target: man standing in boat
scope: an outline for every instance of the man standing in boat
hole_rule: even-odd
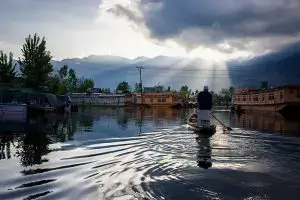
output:
[[[198,108],[197,113],[197,122],[198,126],[210,126],[210,115],[212,107],[212,95],[208,90],[208,86],[204,86],[204,87],[203,91],[199,92],[198,96],[197,97]]]

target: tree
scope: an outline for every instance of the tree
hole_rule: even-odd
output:
[[[110,94],[110,88],[102,88],[102,93],[106,94]]]
[[[69,66],[65,65],[61,67],[58,71],[59,82],[58,87],[58,92],[59,94],[66,93],[68,91],[67,80],[68,71],[68,67]]]
[[[139,93],[141,92],[141,87],[142,89],[141,83],[135,83],[135,87],[134,92]]]
[[[21,50],[23,55],[22,61],[20,57],[18,62],[20,66],[20,70],[25,82],[25,86],[35,88],[46,85],[49,75],[53,71],[53,67],[51,63],[51,56],[49,51],[46,51],[46,42],[44,36],[41,41],[40,37],[35,34],[32,38],[30,34],[25,40],[25,44],[24,42],[23,47]]]
[[[56,73],[54,76],[50,76],[48,82],[48,89],[50,93],[56,94],[60,94],[60,85],[61,85],[59,76]]]
[[[181,86],[180,90],[180,94],[185,97],[188,97],[190,93],[190,91],[188,87],[189,86],[183,85],[185,86]]]
[[[66,81],[66,80],[68,73],[68,65],[63,65],[59,70],[59,75],[62,83],[65,83]]]
[[[261,81],[261,85],[260,88],[263,89],[268,89],[268,81]]]
[[[87,92],[88,89],[93,88],[94,88],[94,81],[91,79],[86,79],[79,85],[79,89],[78,87],[79,92]]]
[[[235,89],[232,85],[229,89],[231,99],[232,99],[235,91]]]
[[[123,81],[119,83],[116,89],[117,93],[119,91],[122,93],[126,93],[130,92],[130,88],[128,83],[129,82]]]
[[[15,80],[16,74],[16,68],[15,70],[16,65],[17,64],[13,65],[13,54],[10,52],[8,57],[7,54],[3,53],[3,51],[0,51],[0,83],[10,83]]]
[[[168,85],[167,91],[170,92],[171,91],[171,87],[169,86]]]
[[[71,92],[73,92],[76,88],[78,83],[78,79],[76,75],[76,73],[74,69],[69,69],[69,70],[66,83],[67,87],[67,90]]]

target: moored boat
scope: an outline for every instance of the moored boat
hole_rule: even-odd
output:
[[[1,103],[0,106],[0,120],[3,121],[26,121],[27,117],[27,105],[22,103]]]
[[[283,86],[275,88],[260,89],[240,88],[236,89],[233,97],[232,104],[232,110],[236,111],[240,113],[247,111],[256,110],[274,112],[278,112],[290,114],[291,113],[295,113],[300,110],[300,85],[292,85],[288,86]]]

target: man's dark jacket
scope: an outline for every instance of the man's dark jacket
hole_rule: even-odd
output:
[[[197,97],[198,107],[199,110],[211,110],[212,108],[212,96],[210,92],[206,91],[201,91],[198,95]]]

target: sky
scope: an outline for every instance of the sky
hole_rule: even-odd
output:
[[[55,59],[82,57],[93,55],[109,55],[120,56],[133,59],[140,56],[153,57],[160,55],[170,56],[199,57],[211,60],[218,59],[227,59],[249,57],[276,50],[284,45],[300,41],[300,0],[294,0],[154,0],[1,0],[0,13],[0,50],[7,52],[13,52],[15,57],[19,57],[21,53],[21,47],[27,35],[36,33],[41,37],[45,36],[48,48]]]

